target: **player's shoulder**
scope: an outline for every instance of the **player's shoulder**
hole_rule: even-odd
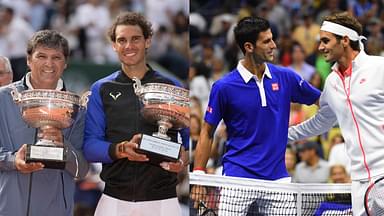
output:
[[[116,71],[111,74],[100,79],[96,81],[92,84],[91,88],[100,88],[100,86],[101,86],[105,83],[112,81],[116,79],[120,72],[120,70],[119,70],[117,71]]]
[[[3,86],[0,87],[0,95],[7,94],[9,94],[12,90],[16,88],[19,92],[24,90],[25,88],[23,84],[23,81],[21,80],[14,82],[7,85]]]
[[[175,77],[172,77],[172,76],[162,72],[155,70],[154,70],[149,79],[149,82],[153,82],[162,83],[173,85],[180,87],[184,87],[183,83]]]
[[[364,62],[367,63],[372,66],[382,67],[384,64],[384,58],[383,56],[379,56],[367,55],[367,60],[362,62]]]
[[[267,63],[267,66],[272,76],[280,76],[295,75],[296,73],[291,68],[283,66],[277,65],[271,63]]]
[[[223,75],[221,78],[214,82],[214,85],[219,86],[227,85],[232,84],[240,79],[241,77],[238,70],[237,69],[233,69],[233,70]]]

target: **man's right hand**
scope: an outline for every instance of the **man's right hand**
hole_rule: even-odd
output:
[[[25,144],[16,152],[15,157],[15,165],[16,169],[22,173],[26,173],[25,174],[41,170],[45,167],[44,166],[42,163],[36,162],[26,163],[25,158],[26,149],[27,145]]]
[[[116,145],[116,157],[119,159],[123,158],[127,158],[131,161],[139,161],[144,162],[149,160],[149,159],[145,154],[141,154],[136,152],[136,149],[138,149],[138,142],[140,141],[141,135],[139,134],[135,134],[130,141],[124,141]]]

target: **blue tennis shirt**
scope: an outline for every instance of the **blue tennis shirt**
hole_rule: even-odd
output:
[[[309,105],[315,103],[321,92],[313,87],[292,70],[271,64],[266,64],[265,72],[263,77],[260,81],[252,74],[239,62],[237,68],[224,76],[213,84],[205,117],[205,121],[209,124],[215,126],[223,119],[227,127],[228,139],[226,145],[226,152],[223,157],[223,175],[268,180],[275,180],[289,176],[285,164],[285,153],[287,141],[290,107],[290,102],[300,103]]]

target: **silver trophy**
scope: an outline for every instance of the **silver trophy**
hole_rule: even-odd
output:
[[[180,154],[181,144],[170,141],[171,139],[167,134],[168,129],[172,128],[177,129],[188,127],[190,122],[189,97],[189,91],[186,89],[172,85],[161,83],[148,83],[141,86],[141,81],[137,78],[133,78],[134,83],[133,86],[135,94],[139,97],[143,105],[141,112],[144,118],[149,122],[158,125],[158,132],[153,133],[152,136],[143,134],[139,146],[139,151],[143,152],[149,155],[151,161],[156,163],[163,161],[178,161]]]
[[[55,128],[62,129],[70,127],[74,121],[79,110],[80,109],[86,106],[90,92],[85,93],[82,97],[70,92],[42,89],[28,90],[20,92],[19,93],[15,86],[11,92],[13,99],[20,107],[23,120],[31,127],[38,128],[38,135],[41,129],[53,127]],[[39,139],[34,145],[28,143],[25,158],[27,163],[30,162],[40,162],[44,164],[45,168],[64,169],[66,161],[67,148],[61,143],[55,143],[55,141],[46,139]]]

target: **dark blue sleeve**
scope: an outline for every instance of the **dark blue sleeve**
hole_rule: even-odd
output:
[[[182,142],[182,144],[187,151],[189,148],[190,132],[189,128],[184,128],[180,130],[180,134]]]
[[[222,94],[219,81],[213,84],[210,94],[209,101],[205,114],[205,118],[204,116],[205,121],[211,125],[216,126],[217,126],[220,121],[222,120],[223,116],[223,111],[225,106],[224,103],[224,99],[222,96]]]
[[[90,162],[94,162],[111,163],[112,161],[109,155],[109,147],[111,143],[106,141],[105,136],[106,122],[105,115],[102,102],[99,91],[100,87],[102,83],[97,81],[91,88],[91,94],[88,101],[86,118],[85,123],[85,129],[83,150],[85,158]]]
[[[292,102],[309,105],[313,104],[319,99],[321,92],[310,84],[300,76],[294,72],[290,70],[289,71],[291,87],[291,102]]]

